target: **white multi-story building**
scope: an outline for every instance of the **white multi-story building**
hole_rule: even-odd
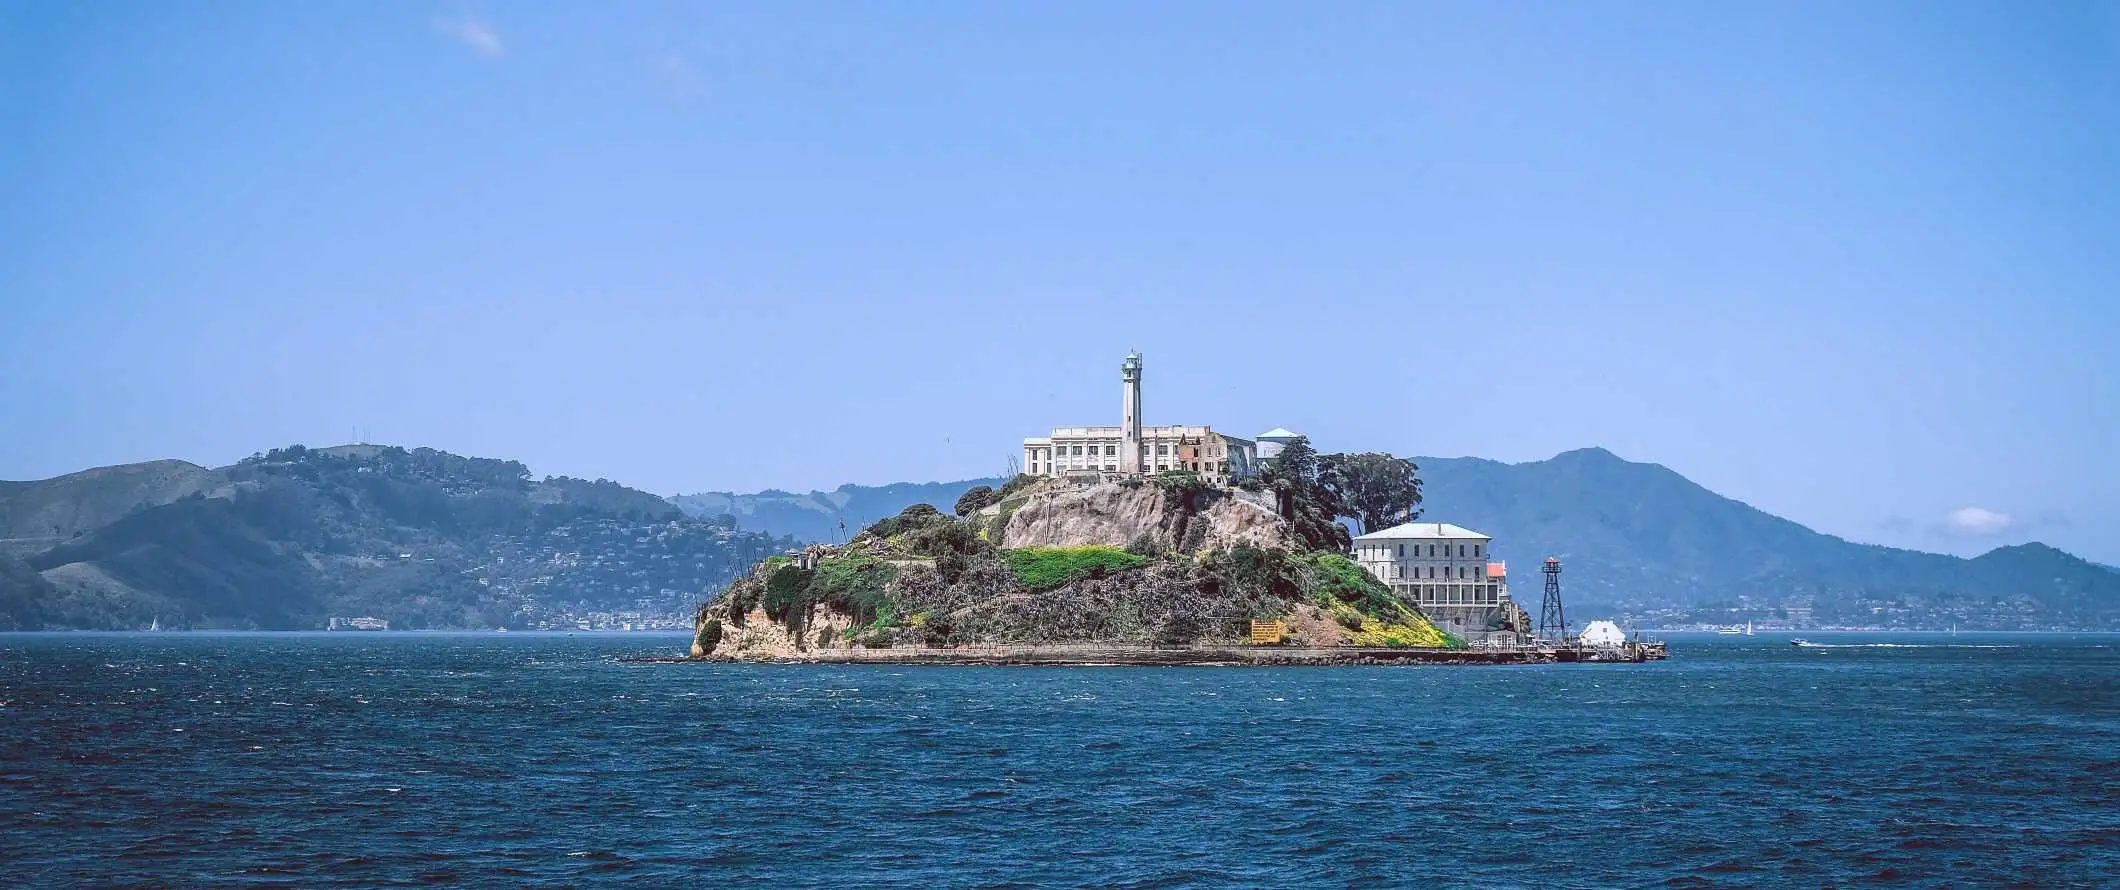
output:
[[[1036,476],[1121,477],[1181,470],[1196,472],[1208,483],[1223,484],[1254,471],[1258,462],[1253,441],[1215,432],[1211,426],[1143,426],[1141,422],[1141,355],[1133,352],[1122,365],[1122,426],[1055,427],[1048,436],[1026,438],[1023,443],[1023,472]]]
[[[1448,523],[1415,521],[1355,537],[1352,544],[1355,561],[1406,601],[1417,605],[1444,629],[1463,635],[1477,635],[1494,628],[1505,618],[1518,611],[1507,595],[1506,564],[1492,559],[1490,536]]]

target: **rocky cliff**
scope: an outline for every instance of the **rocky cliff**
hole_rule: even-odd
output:
[[[1173,488],[1148,482],[1074,486],[1057,480],[1038,483],[1022,494],[1019,505],[1008,513],[998,544],[1010,547],[1138,546],[1148,542],[1161,549],[1182,551],[1225,550],[1242,545],[1272,549],[1300,549],[1300,543],[1273,509],[1271,496],[1203,486]],[[1006,504],[988,508],[987,515],[1000,516]]]
[[[694,655],[743,660],[817,658],[835,649],[915,647],[938,649],[995,644],[1189,645],[1243,643],[1253,620],[1284,620],[1291,629],[1290,644],[1395,647],[1461,646],[1339,552],[1305,550],[1288,523],[1254,494],[1204,485],[1188,475],[1084,487],[1021,480],[1002,489],[998,502],[961,520],[921,504],[866,528],[847,544],[768,558],[699,609]]]

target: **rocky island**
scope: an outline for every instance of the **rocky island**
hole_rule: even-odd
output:
[[[1469,654],[1462,640],[1443,631],[1348,557],[1348,532],[1334,521],[1315,479],[1316,454],[1301,442],[1253,476],[1228,485],[1211,484],[1189,469],[1106,481],[1020,475],[998,489],[974,488],[948,513],[922,503],[873,524],[841,546],[819,545],[767,558],[698,609],[692,658],[741,661],[1052,662],[1188,663],[1349,661],[1373,650]],[[1254,622],[1269,639],[1255,643]]]

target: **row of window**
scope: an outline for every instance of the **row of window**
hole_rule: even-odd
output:
[[[1197,472],[1205,472],[1213,474],[1223,474],[1228,472],[1227,462],[1214,462],[1186,464],[1181,462],[1176,464],[1160,463],[1143,469],[1149,472],[1161,472],[1190,469]],[[1028,466],[1027,472],[1034,475],[1065,470],[1097,470],[1097,464],[1080,461],[1055,462],[1048,465],[1033,460]],[[1118,472],[1117,464],[1103,464],[1103,470],[1107,472]]]
[[[1412,590],[1418,603],[1422,605],[1498,605],[1500,600],[1498,585],[1453,585],[1414,585]]]
[[[1459,566],[1454,577],[1461,580],[1469,580],[1477,577],[1474,566]],[[1427,566],[1425,576],[1421,572],[1422,567],[1416,566],[1412,577],[1419,578],[1433,579],[1437,577],[1437,566]],[[1396,565],[1391,570],[1393,579],[1405,577]],[[1450,567],[1443,567],[1442,578],[1449,579],[1453,577]]]
[[[1075,445],[1073,446],[1055,446],[1054,450],[1061,456],[1083,456],[1085,446]],[[1165,444],[1155,445],[1154,455],[1167,456],[1173,453],[1172,446]],[[1117,456],[1117,445],[1103,445],[1103,456]],[[1097,455],[1099,446],[1089,445],[1088,455]],[[1148,445],[1142,445],[1144,455],[1148,454]]]
[[[1469,545],[1463,544],[1456,545],[1457,551],[1456,556],[1462,558],[1483,558],[1482,545],[1475,543]],[[1438,544],[1426,544],[1426,557],[1438,557]],[[1397,556],[1402,559],[1408,556],[1406,544],[1397,544]],[[1424,545],[1416,544],[1413,548],[1413,557],[1418,558],[1423,556],[1421,550]],[[1451,556],[1449,544],[1443,544],[1441,556],[1446,558]],[[1371,548],[1372,555],[1378,558],[1383,558],[1386,554],[1379,552],[1382,548]]]

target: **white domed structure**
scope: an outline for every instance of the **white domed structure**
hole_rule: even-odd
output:
[[[1578,638],[1584,647],[1597,648],[1620,648],[1625,642],[1626,636],[1623,630],[1614,622],[1607,620],[1600,620],[1589,623]]]

